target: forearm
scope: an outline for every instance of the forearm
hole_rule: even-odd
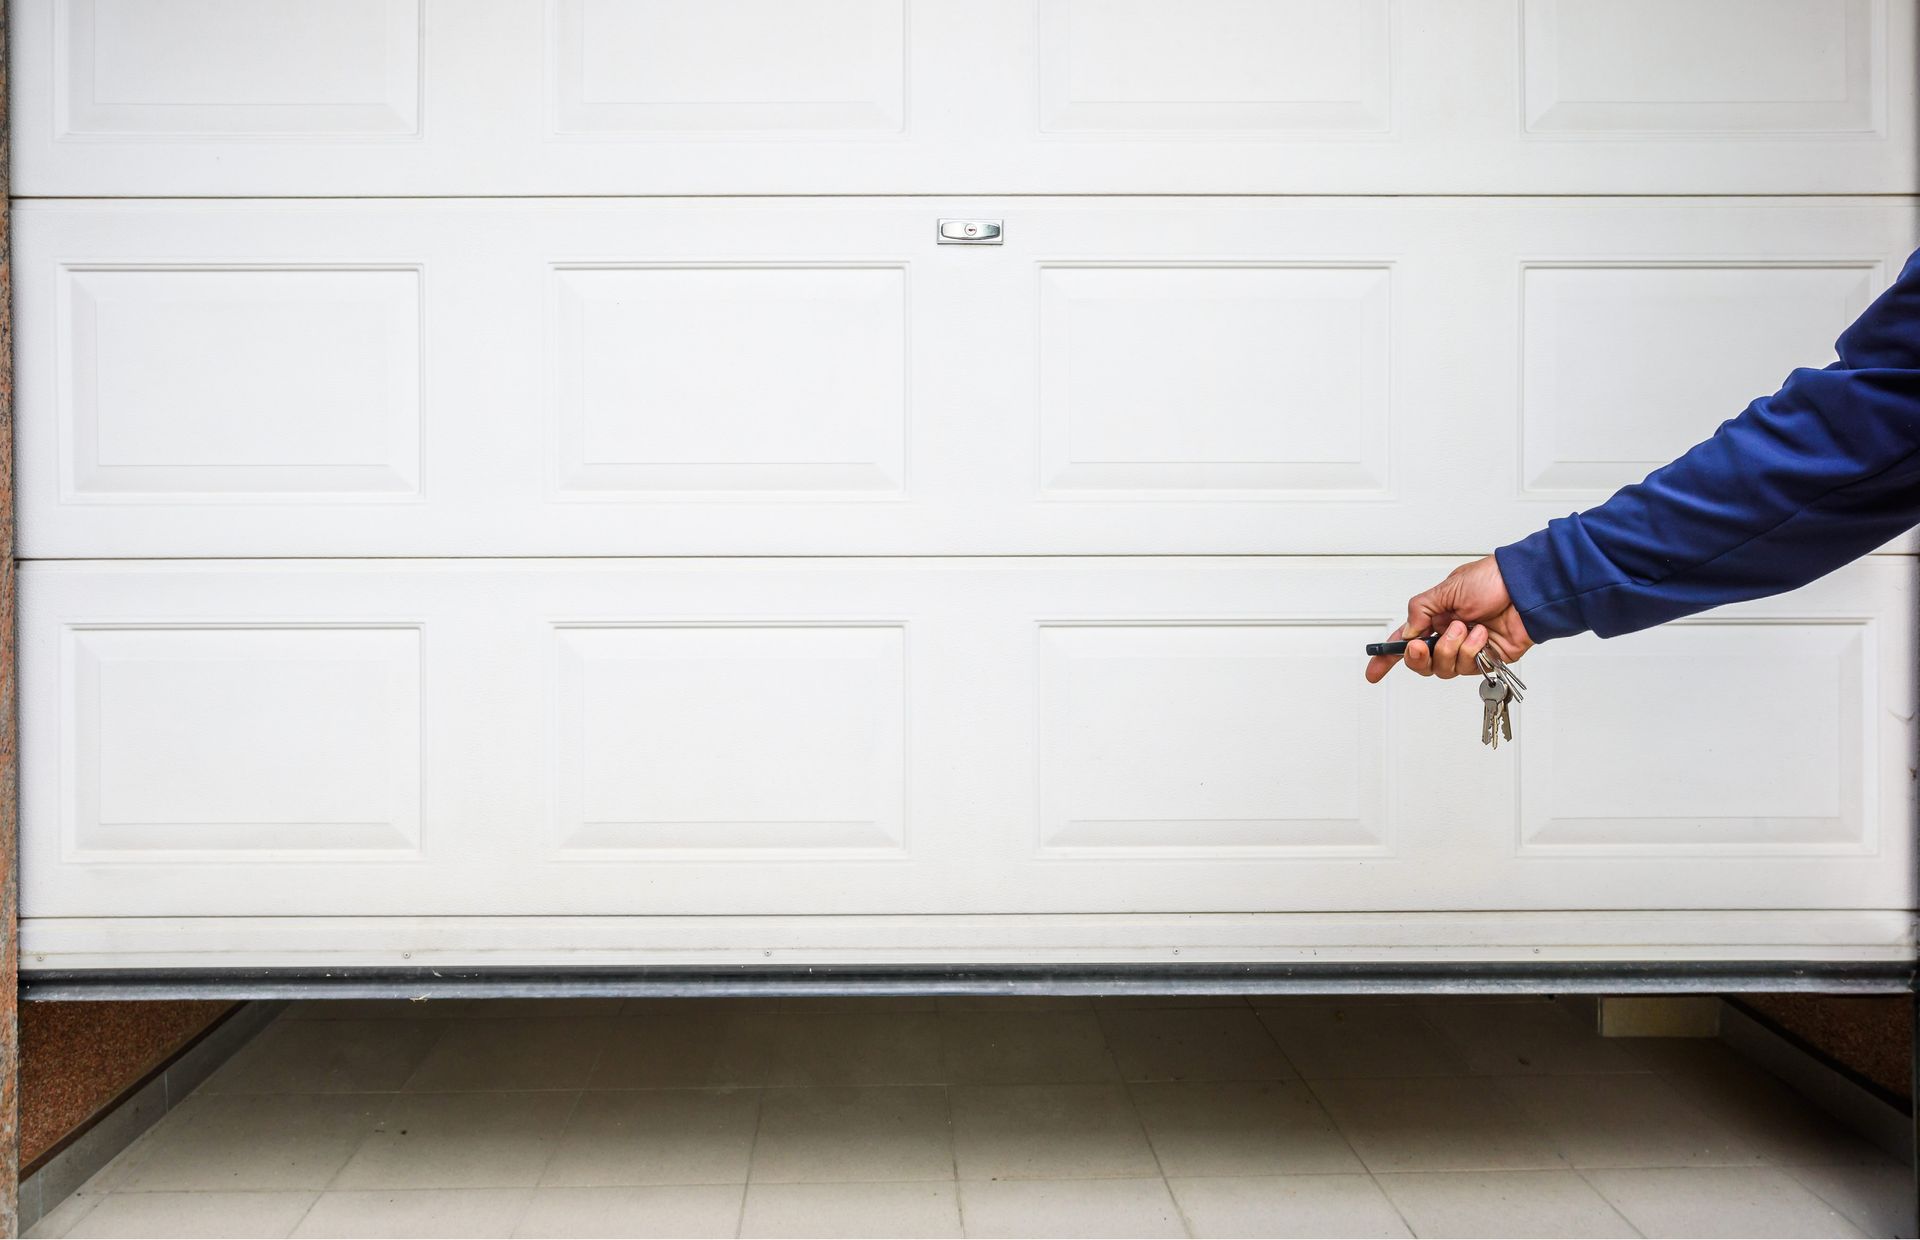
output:
[[[1755,403],[1685,455],[1594,509],[1564,518],[1495,554],[1512,597],[1535,641],[1591,630],[1612,637],[1716,606],[1794,589],[1887,542],[1920,521],[1920,263],[1910,262],[1901,279],[1840,339],[1841,361],[1825,370],[1797,370],[1779,392]]]

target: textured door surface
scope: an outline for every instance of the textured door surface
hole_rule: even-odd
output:
[[[1483,752],[1472,688],[1404,678],[1366,687],[1358,651],[1444,570],[1641,477],[1831,347],[1918,241],[1912,0],[981,0],[15,0],[14,105],[24,942],[31,965],[747,960],[1665,957],[1891,959],[1911,950],[1915,566],[1910,538],[1807,589],[1625,639],[1554,642],[1530,657],[1515,746]],[[1002,246],[936,246],[942,217],[1003,221]]]

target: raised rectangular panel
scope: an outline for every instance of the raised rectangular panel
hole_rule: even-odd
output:
[[[1652,264],[1529,266],[1523,271],[1522,411],[1523,487],[1528,490],[1608,490],[1636,481],[1697,443],[1756,398],[1774,392],[1796,366],[1821,367],[1834,360],[1834,339],[1870,301],[1881,280],[1877,262],[1827,265],[1777,264],[1727,265]]]
[[[1218,495],[1228,492],[1265,492],[1280,498],[1324,492],[1380,492],[1387,484],[1389,272],[1384,266],[1316,267],[1236,265],[1229,266],[1059,265],[1041,270],[1041,440],[1043,488],[1064,497],[1093,492]]]
[[[1779,135],[1877,132],[1884,124],[1887,27],[1885,0],[1527,0],[1523,9],[1526,125],[1541,133],[1696,134],[1713,131]]]
[[[1648,854],[1669,853],[1741,854],[1867,852],[1876,845],[1875,642],[1868,622],[1686,622],[1604,645],[1589,637],[1555,644],[1552,690],[1527,696],[1521,739],[1522,853]]]
[[[417,492],[421,380],[419,271],[170,268],[73,268],[65,271],[59,377],[64,499],[81,502],[135,498],[389,498]]]
[[[563,132],[640,135],[678,131],[809,131],[852,134],[896,132],[903,128],[906,53],[904,0],[556,0],[551,49],[558,129]]]
[[[64,136],[183,137],[359,137],[415,134],[419,127],[421,14],[419,0],[61,0],[55,13],[55,88],[59,133]]]
[[[73,627],[64,634],[62,658],[63,795],[69,854],[86,860],[175,861],[184,853],[233,853],[256,859],[278,853],[375,854],[383,858],[418,849],[420,834],[420,641],[413,628]]]
[[[897,495],[903,488],[907,412],[905,270],[895,267],[794,267],[563,268],[556,272],[558,485],[563,493],[615,493],[637,498],[693,492]]]
[[[1050,131],[1377,132],[1387,129],[1389,112],[1389,25],[1387,0],[1160,0],[1039,0],[1041,128]]]
[[[899,626],[684,626],[562,627],[558,631],[555,809],[561,855],[600,855],[610,852],[778,852],[798,855],[897,854],[905,847],[905,629]]]
[[[1161,857],[1240,851],[1304,853],[1385,852],[1387,753],[1385,699],[1357,680],[1352,652],[1377,635],[1373,625],[1274,623],[1060,624],[1040,629],[1041,849],[1074,856],[1095,852]]]

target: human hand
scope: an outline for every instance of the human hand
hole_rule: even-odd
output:
[[[1444,679],[1476,674],[1475,655],[1488,646],[1507,663],[1520,659],[1533,644],[1508,593],[1495,557],[1487,556],[1454,569],[1442,582],[1409,600],[1407,621],[1395,635],[1410,642],[1405,656],[1375,656],[1367,664],[1366,679],[1377,684],[1402,657],[1411,671]],[[1437,631],[1441,636],[1431,650],[1420,638]]]

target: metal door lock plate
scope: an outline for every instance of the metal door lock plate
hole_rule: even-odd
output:
[[[1003,221],[974,219],[942,219],[938,221],[937,240],[939,244],[975,244],[998,245],[1003,243]]]

